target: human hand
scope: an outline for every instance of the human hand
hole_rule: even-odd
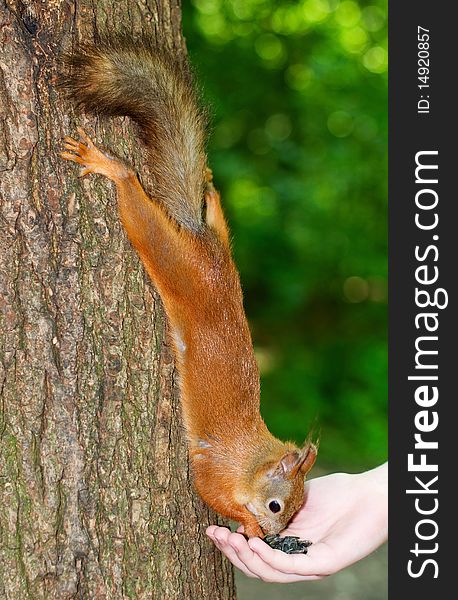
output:
[[[207,528],[206,533],[231,562],[249,577],[259,578],[267,582],[293,582],[319,579],[339,571],[368,555],[387,539],[387,463],[369,472],[354,475],[346,474],[336,474],[314,479],[306,483],[304,504],[281,535],[290,535],[313,541],[306,555],[289,555],[271,548],[259,538],[245,539],[241,533],[231,533],[227,528],[212,526]]]

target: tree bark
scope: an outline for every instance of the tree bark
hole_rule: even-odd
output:
[[[77,169],[57,157],[63,135],[74,133],[77,122],[95,132],[96,139],[136,166],[147,186],[149,182],[138,141],[126,118],[100,122],[87,116],[77,117],[55,86],[62,50],[102,33],[123,29],[164,41],[177,53],[186,52],[181,32],[181,14],[179,0],[80,0],[2,0],[0,7],[0,423],[1,448],[0,463],[0,598],[27,599],[228,599],[235,598],[232,570],[205,537],[205,526],[216,519],[195,494],[189,471],[176,382],[173,354],[165,336],[167,327],[158,295],[147,278],[119,223],[114,190],[108,182],[96,177],[77,179]]]

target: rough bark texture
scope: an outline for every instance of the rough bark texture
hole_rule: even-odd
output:
[[[0,424],[1,447],[0,470],[0,599],[109,599],[235,599],[232,572],[204,536],[205,525],[216,519],[195,495],[189,473],[171,350],[167,342],[161,303],[119,224],[113,187],[100,177],[77,179],[77,169],[57,157],[62,135],[74,132],[77,122],[95,132],[97,140],[134,163],[148,185],[137,140],[125,118],[102,123],[87,117],[77,117],[54,87],[61,49],[119,27],[163,39],[178,52],[184,52],[179,0],[82,0],[0,0]]]

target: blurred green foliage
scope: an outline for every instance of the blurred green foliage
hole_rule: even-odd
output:
[[[246,306],[262,375],[262,414],[276,435],[302,442],[311,426],[320,434],[320,461],[323,466],[346,469],[366,467],[386,459],[387,371],[387,1],[317,0],[195,0],[183,6],[183,25],[190,55],[214,114],[209,154],[216,184],[220,188],[233,235],[234,256],[240,270]]]

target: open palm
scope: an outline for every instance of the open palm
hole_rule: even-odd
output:
[[[319,579],[336,572],[368,555],[387,539],[387,466],[383,465],[377,469],[357,475],[335,474],[311,480],[306,484],[304,504],[281,535],[293,535],[313,542],[306,555],[288,555],[279,550],[274,550],[258,538],[247,539],[239,533],[232,533],[226,528],[211,526],[207,529],[207,534],[232,563],[249,577],[256,577],[268,582],[289,582]]]

